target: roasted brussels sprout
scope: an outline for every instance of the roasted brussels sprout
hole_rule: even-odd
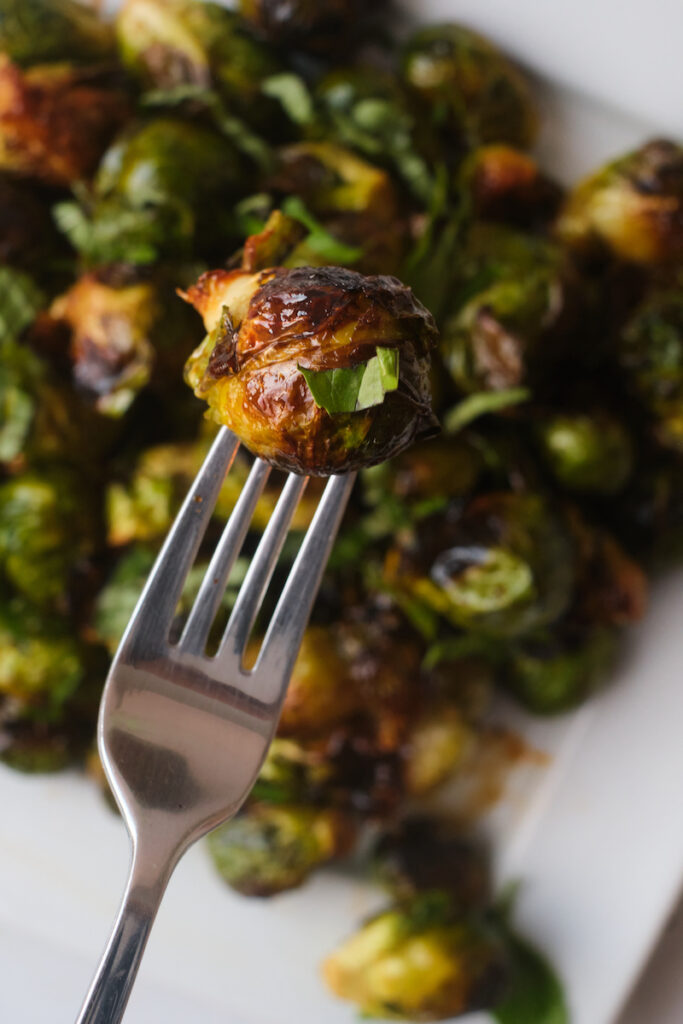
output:
[[[508,960],[504,945],[487,927],[475,920],[454,916],[448,897],[440,893],[429,893],[385,911],[372,918],[323,963],[324,978],[335,994],[355,1003],[366,1016],[417,1021],[444,1020],[464,1013],[494,1007],[504,991],[508,973]]]
[[[86,70],[82,71],[64,64],[40,66],[24,71],[5,56],[0,56],[0,168],[23,177],[33,178],[51,185],[66,186],[92,175],[106,147],[128,112],[129,104],[125,96]]]
[[[412,543],[404,551],[392,550],[387,557],[385,573],[390,584],[406,592],[456,626],[495,635],[515,636],[555,621],[566,609],[572,599],[575,581],[575,554],[570,532],[562,517],[545,498],[534,494],[494,493],[472,499],[462,513],[456,508],[444,517],[423,520]]]
[[[343,245],[327,253],[310,234],[290,255],[285,266],[336,264],[350,264],[365,273],[392,272],[398,270],[405,246],[405,223],[401,217],[398,193],[388,173],[364,160],[342,146],[329,142],[307,142],[283,147],[278,154],[278,165],[269,182],[271,188],[284,195],[300,197],[308,211],[321,221],[325,229]],[[292,210],[292,198],[284,199],[285,210]],[[346,246],[350,251],[346,254],[341,247]]]
[[[239,7],[242,14],[272,43],[287,47],[295,47],[317,53],[328,53],[340,50],[350,37],[357,34],[359,20],[368,15],[367,6],[359,0],[290,0],[283,4],[281,0],[240,0]]]
[[[50,275],[50,264],[52,253],[57,254],[57,240],[48,200],[35,189],[7,174],[0,174],[0,264],[6,264],[27,270],[42,280]]]
[[[318,105],[319,124],[316,129],[327,137],[331,136],[395,173],[404,183],[416,199],[426,206],[430,203],[434,185],[433,172],[430,165],[437,152],[437,143],[424,118],[420,117],[400,81],[388,71],[366,65],[361,67],[337,68],[318,82],[314,95]]]
[[[615,661],[617,635],[614,630],[599,626],[591,629],[565,629],[551,633],[547,631],[524,638],[509,649],[505,670],[502,674],[502,683],[523,706],[537,714],[553,714],[565,711],[581,703],[605,681]]]
[[[458,707],[445,705],[429,708],[417,718],[408,736],[403,752],[405,788],[409,795],[418,797],[428,793],[449,780],[462,764],[471,749],[473,738],[473,730]]]
[[[35,604],[48,608],[65,604],[68,585],[80,563],[93,549],[95,524],[90,501],[83,494],[82,483],[67,467],[55,466],[11,477],[0,485],[0,570],[16,589]]]
[[[268,896],[300,886],[314,869],[349,852],[355,837],[355,829],[352,819],[339,810],[299,806],[257,804],[247,808],[246,812],[212,832],[209,837],[209,847],[213,860],[221,875],[232,887],[245,895]]]
[[[622,627],[638,621],[643,617],[647,605],[648,589],[647,579],[641,567],[607,531],[587,525],[574,509],[572,525],[578,556],[577,568],[578,574],[577,591],[571,615],[580,625],[589,626]]]
[[[91,264],[131,263],[145,264],[164,257],[192,257],[197,251],[209,255],[218,250],[223,257],[233,238],[234,226],[231,205],[242,182],[243,168],[240,156],[229,141],[205,126],[170,117],[160,117],[129,128],[105,153],[95,181],[92,200],[85,204],[63,203],[57,209],[59,223],[74,245]]]
[[[484,908],[491,900],[491,885],[488,856],[482,846],[463,834],[463,830],[447,820],[423,817],[415,817],[399,823],[383,834],[374,849],[373,856],[376,877],[396,900],[408,900],[420,893],[437,890],[449,894],[455,908],[462,913]]]
[[[433,511],[435,503],[444,505],[450,500],[468,495],[474,488],[482,471],[482,459],[476,447],[463,435],[454,437],[440,437],[416,444],[388,462],[365,471],[362,478],[365,495],[372,504],[380,504],[394,497],[425,511]]]
[[[278,728],[280,736],[301,735],[329,732],[330,728],[343,722],[357,711],[360,703],[360,696],[354,686],[348,666],[340,649],[339,638],[333,629],[310,625],[304,636],[287,692]]]
[[[561,486],[572,492],[602,495],[613,495],[623,489],[633,470],[634,454],[631,436],[621,419],[602,408],[579,412],[551,412],[538,418],[535,424],[535,433],[540,452],[551,472]]]
[[[653,288],[636,309],[621,330],[617,344],[617,356],[628,387],[651,417],[656,438],[661,444],[678,452],[683,452],[683,292],[680,287]]]
[[[200,0],[125,0],[117,15],[116,30],[122,62],[148,87],[167,89],[188,85],[217,89],[233,111],[248,115],[253,122],[268,104],[260,88],[264,79],[280,70],[279,61],[249,32],[248,27],[238,15],[217,3]]]
[[[209,334],[187,363],[186,379],[199,398],[207,400],[213,418],[230,426],[252,452],[284,469],[314,475],[325,475],[379,462],[395,454],[420,437],[435,431],[436,421],[429,404],[429,359],[437,333],[431,316],[394,277],[367,277],[341,268],[274,269],[257,273],[214,271],[204,275],[184,296],[202,315]]]
[[[77,0],[3,0],[0,4],[0,51],[22,66],[68,60],[74,63],[94,64],[111,59],[115,47],[111,26],[96,13],[95,9]]]
[[[605,249],[616,257],[638,264],[653,265],[677,262],[683,255],[683,147],[667,140],[655,140],[614,161],[576,186],[569,195],[559,216],[557,230],[560,238],[571,247],[589,255],[596,250]]]
[[[406,82],[431,108],[433,118],[444,125],[451,138],[461,145],[474,146],[491,142],[505,142],[525,148],[530,145],[535,136],[537,119],[527,83],[520,72],[492,43],[468,29],[456,24],[443,24],[420,29],[406,42],[403,55],[403,72]]]
[[[44,615],[23,601],[13,599],[0,602],[0,701],[11,701],[21,715],[30,714],[49,719],[74,692],[85,675],[83,653],[67,622],[52,614]],[[5,717],[0,709],[0,719]]]
[[[498,143],[479,147],[466,159],[459,173],[459,182],[470,202],[474,216],[481,219],[528,227],[547,224],[556,214],[562,195],[560,187],[543,173],[535,160],[525,152],[508,145]]]
[[[151,282],[135,281],[117,283],[108,279],[107,273],[83,275],[70,290],[51,305],[50,316],[55,322],[66,326],[70,334],[69,356],[73,369],[73,379],[82,393],[87,396],[99,413],[116,417],[126,412],[140,390],[149,382],[155,357],[152,337],[162,315],[158,294]]]
[[[564,332],[572,321],[577,298],[575,282],[559,248],[541,239],[495,225],[479,224],[473,230],[462,259],[460,292],[467,297],[444,324],[441,341],[441,351],[444,362],[458,386],[467,392],[511,388],[534,380],[560,359],[563,349]]]

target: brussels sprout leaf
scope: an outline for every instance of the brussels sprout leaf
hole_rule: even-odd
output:
[[[332,415],[362,410],[381,404],[386,394],[398,388],[398,354],[395,350],[376,348],[376,356],[356,367],[317,371],[297,366],[303,375],[317,405]]]
[[[306,239],[306,243],[314,252],[332,265],[347,265],[355,263],[363,256],[362,249],[350,246],[338,240],[325,229],[310,212],[299,196],[288,196],[281,205],[282,212],[304,225],[309,233]]]
[[[312,122],[314,114],[313,102],[309,90],[301,77],[291,72],[285,72],[268,77],[262,82],[261,89],[264,94],[280,103],[288,117],[297,125],[306,125]]]
[[[483,415],[501,411],[530,400],[531,392],[526,388],[512,388],[493,392],[486,391],[473,394],[464,399],[446,414],[443,425],[444,433],[449,434],[454,434],[473,421]]]
[[[0,266],[0,342],[18,337],[24,329],[30,325],[45,303],[44,295],[28,275],[8,267]]]
[[[513,970],[511,983],[507,996],[493,1011],[494,1018],[501,1024],[528,1024],[532,1021],[536,1024],[569,1024],[568,1010],[561,984],[547,961],[528,944],[515,935],[507,935],[513,959]]]

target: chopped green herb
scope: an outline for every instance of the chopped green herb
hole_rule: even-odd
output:
[[[486,391],[473,394],[464,399],[446,414],[443,425],[444,433],[449,434],[454,434],[473,421],[483,415],[501,411],[528,401],[532,397],[529,388],[513,388],[497,391]]]
[[[493,1012],[494,1018],[501,1024],[569,1024],[569,1016],[563,989],[555,973],[548,963],[538,952],[517,936],[511,934],[508,938],[513,960],[513,969],[511,985],[506,997]]]
[[[315,253],[333,265],[349,265],[357,262],[363,256],[363,250],[358,247],[352,247],[338,240],[324,228],[308,209],[299,196],[288,196],[281,205],[282,212],[303,224],[309,232],[306,243]]]
[[[267,77],[262,83],[261,89],[264,94],[280,103],[288,117],[295,123],[299,125],[307,125],[312,122],[314,115],[314,105],[308,88],[300,76],[291,72],[284,72]]]
[[[18,337],[24,329],[32,323],[38,312],[45,306],[45,298],[42,292],[27,274],[5,266],[0,266],[0,342]]]
[[[398,354],[395,350],[376,348],[377,355],[366,362],[354,367],[320,371],[313,370],[300,366],[298,368],[304,377],[317,405],[332,415],[363,410],[381,404],[386,394],[398,388]]]

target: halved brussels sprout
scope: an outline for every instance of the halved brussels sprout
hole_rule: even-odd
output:
[[[617,357],[628,387],[652,418],[654,433],[661,444],[678,452],[683,452],[683,291],[680,286],[652,288],[624,325],[617,340]]]
[[[523,706],[537,714],[556,714],[578,706],[605,681],[615,661],[617,638],[616,630],[598,626],[591,629],[574,629],[570,627],[552,632],[546,631],[523,639],[509,648],[506,666],[501,678],[503,684]]]
[[[528,154],[510,145],[495,143],[478,147],[464,162],[459,174],[459,182],[472,205],[472,210],[476,218],[528,227],[546,223],[551,220],[557,211],[562,195],[560,187],[542,172],[537,162]]]
[[[239,0],[239,10],[271,42],[278,45],[325,53],[340,51],[351,36],[358,34],[358,21],[368,14],[367,6],[359,0],[289,0],[285,5],[279,0]]]
[[[92,499],[84,495],[82,482],[67,467],[55,465],[13,477],[0,484],[0,570],[16,589],[35,604],[47,608],[65,604],[67,588],[78,566],[93,549],[96,525],[92,510]]]
[[[550,412],[536,419],[535,432],[541,454],[554,477],[561,486],[572,492],[603,495],[612,495],[623,489],[633,470],[634,452],[631,435],[623,421],[603,408],[577,412]]]
[[[186,378],[198,397],[206,399],[213,419],[230,426],[253,453],[284,469],[314,475],[328,475],[382,462],[437,427],[430,405],[429,360],[437,332],[431,316],[394,277],[366,277],[342,268],[276,268],[258,273],[214,271],[205,275],[184,295],[202,315],[209,334],[187,363]]]
[[[148,87],[167,89],[188,85],[208,88],[215,87],[228,102],[229,108],[248,115],[252,122],[268,104],[260,88],[264,79],[280,70],[279,61],[250,32],[246,23],[234,12],[217,3],[200,0],[126,0],[117,13],[116,30],[122,62]]]
[[[99,413],[115,417],[123,415],[128,409],[138,393],[149,382],[155,360],[154,333],[163,314],[158,293],[151,281],[115,281],[105,273],[90,273],[82,276],[67,293],[51,304],[50,315],[57,325],[64,324],[70,332],[69,356],[73,369],[73,379],[80,391],[87,396]]]
[[[462,257],[460,291],[466,298],[444,324],[441,342],[442,357],[455,382],[466,392],[513,388],[534,379],[562,356],[566,321],[571,322],[577,297],[574,279],[559,248],[539,238],[494,225],[480,224],[473,229]]]
[[[66,60],[75,63],[97,64],[112,57],[114,48],[113,34],[110,25],[100,17],[94,8],[76,0],[0,0],[0,51],[22,66]]]
[[[654,140],[612,162],[577,185],[570,193],[558,219],[557,226],[558,236],[569,246],[587,254],[605,249],[617,257],[637,264],[652,265],[678,262],[683,254],[683,147],[669,140]]]
[[[224,880],[244,895],[265,897],[300,886],[316,868],[349,852],[355,838],[355,827],[351,818],[340,810],[304,806],[255,804],[248,807],[246,811],[209,835],[209,848],[214,862]]]
[[[516,636],[555,621],[567,608],[573,596],[575,581],[575,551],[568,525],[547,500],[536,494],[493,493],[476,498],[461,511],[454,509],[453,514],[425,520],[420,524],[415,540],[404,549],[391,551],[387,557],[385,572],[389,583],[459,627],[493,635]]]
[[[373,852],[374,874],[396,900],[405,901],[423,892],[436,890],[449,893],[455,907],[462,912],[476,911],[485,907],[491,899],[491,882],[488,856],[483,846],[464,834],[462,826],[448,820],[425,817],[413,817],[399,823],[383,833]]]
[[[40,66],[24,71],[5,56],[0,56],[0,168],[23,177],[33,178],[51,185],[68,186],[75,181],[91,178],[106,147],[128,113],[129,103],[124,94],[100,81],[89,72],[61,64]]]
[[[322,964],[325,980],[335,994],[356,1004],[363,1014],[372,1017],[418,1021],[446,1020],[467,1012],[491,1008],[498,1002],[505,989],[509,964],[504,945],[487,927],[475,919],[454,916],[448,896],[440,892],[421,895],[385,911],[370,919]]]
[[[471,750],[474,731],[458,707],[445,705],[427,708],[415,721],[409,733],[403,752],[405,788],[408,795],[419,798],[451,779]]]
[[[349,667],[339,649],[339,639],[333,629],[314,625],[308,628],[304,636],[286,695],[278,728],[281,736],[315,734],[324,734],[353,715],[359,709],[360,696],[353,684]]]
[[[9,700],[21,715],[32,714],[49,719],[74,692],[81,682],[85,673],[83,652],[68,623],[53,614],[45,615],[23,601],[3,599],[0,605],[0,700]]]
[[[315,238],[305,239],[288,258],[286,266],[318,265],[353,262],[354,267],[366,273],[395,272],[403,257],[406,233],[396,189],[388,173],[363,159],[344,147],[332,142],[307,142],[290,145],[279,150],[277,167],[269,182],[270,187],[284,196],[299,196],[307,208],[340,243],[357,251],[354,261],[342,258],[332,251],[330,260],[315,244]],[[292,199],[284,199],[285,212],[292,208]]]
[[[450,500],[468,495],[474,489],[482,470],[482,459],[476,448],[466,437],[461,435],[454,437],[439,437],[416,444],[389,461],[365,471],[362,477],[364,492],[370,503],[380,505],[397,497],[414,508],[433,511],[435,502],[446,504]]]
[[[145,264],[166,257],[190,257],[196,252],[212,254],[217,248],[223,256],[234,240],[233,201],[242,184],[244,168],[239,154],[227,139],[207,127],[165,115],[128,128],[105,153],[93,187],[93,198],[83,207],[75,203],[63,203],[57,209],[59,224],[77,250],[92,264],[128,263]]]
[[[469,147],[491,142],[505,142],[525,148],[532,143],[536,133],[537,118],[527,82],[521,73],[491,42],[461,25],[443,24],[420,29],[405,43],[403,58],[403,72],[406,82],[430,107],[435,122],[444,126],[456,141]]]

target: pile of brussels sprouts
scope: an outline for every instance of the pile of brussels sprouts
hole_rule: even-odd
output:
[[[460,25],[429,26],[394,40],[389,5],[345,0],[242,0],[239,14],[199,0],[125,0],[113,24],[74,0],[0,0],[0,759],[20,771],[54,771],[79,761],[97,772],[92,733],[105,672],[150,566],[214,434],[181,374],[203,331],[195,313],[176,295],[209,269],[340,266],[364,273],[397,275],[434,314],[441,333],[430,384],[442,434],[360,474],[289,689],[277,738],[243,812],[209,838],[211,854],[224,879],[241,893],[265,896],[298,886],[318,867],[355,852],[390,893],[391,904],[325,962],[330,987],[371,1015],[439,1020],[476,1007],[494,1007],[503,1024],[515,1024],[515,978],[543,970],[528,948],[514,939],[490,892],[485,859],[454,823],[404,819],[420,801],[476,762],[491,737],[490,705],[500,690],[539,715],[574,708],[609,680],[622,631],[645,611],[647,571],[671,564],[683,549],[683,147],[656,140],[612,162],[565,195],[531,156],[538,120],[526,78],[492,44]],[[235,502],[250,466],[244,453],[225,483],[203,560]],[[276,481],[259,502],[246,557],[274,507]],[[313,479],[294,524],[305,530],[321,488]],[[192,575],[178,610],[178,626],[201,576],[201,564]],[[246,564],[242,558],[225,594],[226,615]]]

